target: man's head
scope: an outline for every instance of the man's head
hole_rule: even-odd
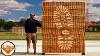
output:
[[[36,19],[34,18],[35,14],[30,14],[30,19],[32,20]]]

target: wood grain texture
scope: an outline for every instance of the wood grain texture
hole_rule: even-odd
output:
[[[43,20],[42,26],[43,24],[42,34],[43,32],[42,43],[43,41],[42,47],[43,53],[84,53],[85,51],[85,45],[84,41],[85,42],[84,38],[85,32],[85,24],[84,20],[85,16],[85,3],[81,2],[43,2],[42,9],[43,9],[42,22]]]

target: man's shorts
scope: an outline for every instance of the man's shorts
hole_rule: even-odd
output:
[[[26,33],[26,39],[28,43],[31,43],[31,39],[33,44],[34,43],[38,42],[37,41],[37,37],[36,33]]]

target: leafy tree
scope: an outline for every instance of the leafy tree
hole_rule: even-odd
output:
[[[5,23],[5,20],[4,19],[0,19],[0,28],[3,28]]]
[[[100,24],[100,21],[99,21],[97,22],[96,23],[96,24]]]
[[[5,23],[4,28],[4,29],[9,31],[11,29],[13,29],[11,28],[15,25],[14,22],[10,21],[9,21]]]
[[[100,31],[100,26],[96,26],[97,31]],[[100,25],[100,21],[97,22],[95,23]]]
[[[26,19],[21,19],[19,23],[21,25],[19,26],[24,26],[25,24]]]

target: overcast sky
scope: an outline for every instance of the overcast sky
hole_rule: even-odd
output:
[[[37,19],[41,18],[42,10],[41,3],[42,5],[42,0],[0,0],[0,18],[2,18],[8,20],[17,21],[21,19],[22,18],[28,18],[30,13],[36,13],[36,17]],[[45,0],[45,2],[53,2],[51,1],[55,2],[53,1],[60,2],[84,2],[88,3],[88,19],[96,21],[100,20],[100,0]]]

